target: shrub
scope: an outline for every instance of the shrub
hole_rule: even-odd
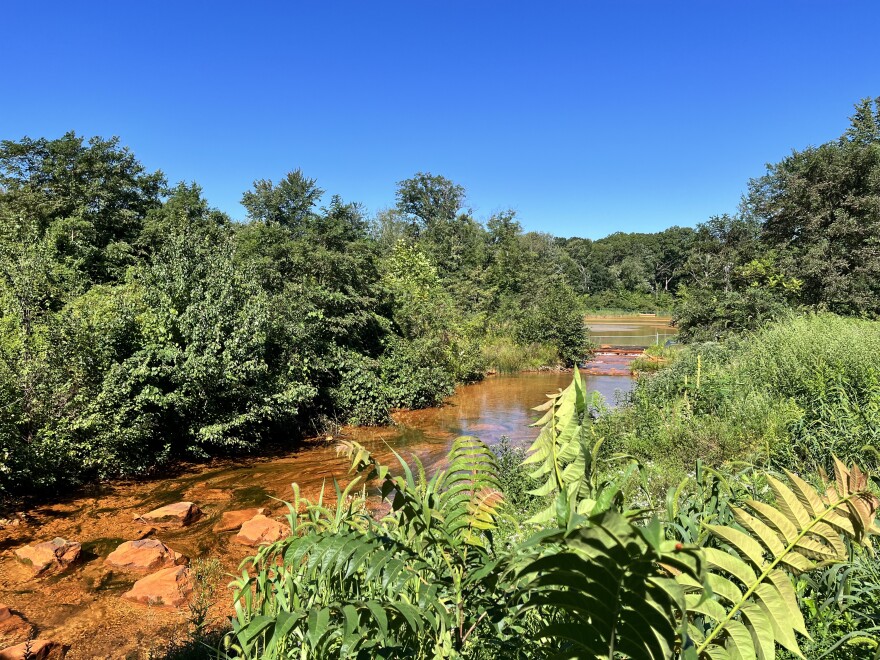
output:
[[[380,365],[379,361],[349,350],[339,361],[340,379],[338,384],[330,390],[331,404],[333,409],[343,411],[346,416],[345,421],[350,424],[359,425],[368,425],[383,424],[389,421],[389,403],[385,385],[382,381],[379,373]]]
[[[454,392],[455,380],[454,374],[448,364],[448,352],[439,340],[432,338],[409,340],[391,336],[380,360],[382,377],[389,405],[395,408],[422,408],[437,405]]]
[[[568,366],[580,363],[589,353],[592,345],[589,339],[589,332],[584,322],[583,311],[576,295],[564,282],[550,280],[544,284],[544,289],[525,302],[517,314],[515,337],[519,344],[524,345],[535,343],[552,344],[556,349],[562,362]]]

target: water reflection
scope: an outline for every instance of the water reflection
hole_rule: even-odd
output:
[[[646,346],[663,342],[676,336],[677,330],[671,326],[671,318],[658,316],[625,316],[623,317],[595,317],[587,318],[586,322],[590,332],[591,340],[600,345],[629,346]]]
[[[475,435],[491,446],[503,436],[509,437],[513,445],[522,445],[531,441],[538,431],[530,426],[539,416],[531,409],[547,400],[545,396],[569,385],[572,378],[571,373],[548,372],[493,376],[480,383],[460,387],[447,404],[439,408],[401,413],[397,416],[402,444],[408,444],[412,431],[420,431],[420,441],[438,440],[445,441],[460,435]],[[632,378],[615,376],[583,376],[587,389],[599,391],[609,404],[615,404],[621,395],[632,388]]]

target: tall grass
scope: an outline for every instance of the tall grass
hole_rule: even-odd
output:
[[[790,428],[791,442],[772,447],[771,459],[782,467],[829,468],[828,458],[832,453],[842,460],[874,466],[877,458],[875,446],[880,448],[880,323],[824,314],[789,319],[771,326],[756,335],[753,340],[744,345],[733,366],[735,372],[744,381],[759,385],[780,399],[795,402],[802,414]]]
[[[678,356],[681,349],[680,345],[665,346],[664,344],[659,343],[648,347],[644,352],[644,354],[633,360],[630,365],[631,369],[634,374],[639,374],[656,372],[670,365]]]
[[[526,345],[521,345],[506,337],[500,337],[484,343],[481,348],[483,360],[490,370],[500,373],[513,373],[528,370],[535,370],[543,368],[560,366],[562,362],[556,347],[550,344],[540,343],[533,343]]]
[[[857,462],[870,468],[876,466],[878,457],[872,446],[880,442],[880,323],[822,314],[787,318],[751,335],[726,342],[692,345],[682,350],[675,361],[652,377],[641,378],[625,407],[600,419],[598,431],[604,434],[610,447],[631,453],[644,461],[658,464],[657,488],[671,485],[692,469],[697,458],[713,465],[740,460],[802,472],[831,467],[832,454],[847,462]]]

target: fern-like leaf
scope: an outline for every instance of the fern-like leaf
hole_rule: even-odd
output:
[[[648,659],[671,657],[679,629],[678,613],[685,610],[685,593],[682,585],[669,577],[668,570],[674,570],[697,584],[701,573],[700,555],[697,551],[664,539],[661,527],[656,520],[647,527],[639,527],[615,511],[606,511],[579,522],[574,529],[538,535],[540,556],[527,564],[518,575],[526,580],[521,586],[526,610],[537,608],[567,613],[567,623],[549,625],[540,632],[540,636],[564,641],[570,647],[558,657],[584,659],[626,657]]]
[[[704,554],[711,573],[705,585],[694,581],[691,576],[679,575],[677,580],[690,594],[687,601],[691,624],[688,629],[701,658],[774,658],[777,643],[802,658],[795,633],[806,636],[807,632],[789,575],[803,573],[833,563],[847,561],[848,555],[844,539],[871,548],[871,536],[877,532],[875,522],[878,500],[867,489],[867,477],[856,467],[849,469],[835,459],[835,481],[824,484],[825,490],[822,494],[796,475],[788,474],[791,486],[769,475],[768,483],[775,497],[775,505],[747,500],[745,508],[731,507],[740,529],[721,525],[705,526],[724,548],[705,547]],[[706,585],[714,594],[710,605],[703,592]],[[701,626],[694,625],[697,617],[705,623]]]

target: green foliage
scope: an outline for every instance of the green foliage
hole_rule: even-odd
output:
[[[225,646],[228,657],[550,658],[774,658],[779,647],[801,658],[800,639],[815,647],[807,635],[811,598],[820,588],[799,586],[828,566],[848,566],[852,547],[871,550],[878,500],[870,491],[866,475],[835,460],[835,478],[817,489],[790,471],[785,481],[758,470],[731,475],[698,466],[696,479],[669,493],[667,519],[644,520],[637,511],[622,514],[626,473],[609,483],[608,463],[583,441],[590,416],[583,385],[577,375],[568,389],[550,398],[541,433],[530,454],[542,495],[557,497],[553,515],[539,514],[545,524],[530,536],[508,535],[505,544],[494,543],[494,534],[507,508],[499,491],[507,489],[515,512],[534,505],[534,493],[525,492],[522,454],[504,445],[494,453],[472,437],[455,440],[445,465],[430,476],[416,459],[414,468],[395,453],[402,473],[396,474],[356,442],[341,445],[357,475],[344,490],[336,484],[335,505],[300,501],[296,487],[289,517],[293,534],[246,561],[236,587],[236,616]],[[873,642],[871,623],[854,612],[839,644],[864,649]],[[374,482],[391,509],[379,520],[367,514],[366,491],[357,489]],[[875,591],[862,587],[868,600]]]
[[[581,238],[557,239],[563,248],[567,257],[559,262],[576,292],[587,296],[588,307],[637,311],[666,309],[671,301],[671,294],[688,275],[686,264],[694,239],[694,230],[675,226],[655,234],[616,232],[604,238],[593,241]]]
[[[245,571],[236,586],[237,613],[229,651],[231,657],[251,658],[300,657],[452,657],[462,649],[472,633],[497,608],[488,578],[495,564],[487,554],[500,503],[494,456],[484,445],[471,438],[459,438],[450,450],[448,467],[428,478],[419,463],[416,475],[398,455],[403,474],[394,475],[362,446],[347,442],[340,449],[352,459],[352,469],[359,474],[343,491],[336,487],[336,508],[295,500],[290,506],[291,538],[263,549],[253,560],[254,577]],[[379,524],[364,514],[364,496],[353,496],[359,483],[377,478],[382,495],[390,501],[391,511]],[[275,569],[280,558],[284,569]]]
[[[520,587],[526,613],[532,608],[555,610],[567,615],[565,622],[553,622],[537,634],[565,644],[564,654],[555,656],[581,659],[626,657],[635,658],[670,658],[677,645],[678,613],[685,609],[684,590],[665,572],[672,569],[696,582],[702,577],[700,554],[664,538],[662,525],[656,519],[643,528],[635,526],[616,511],[604,511],[582,522],[576,517],[569,522],[569,529],[539,536],[543,555],[528,564],[519,574],[524,580]]]
[[[565,648],[568,657],[615,657],[615,649],[639,657],[667,657],[676,643],[677,614],[683,607],[683,590],[665,573],[671,566],[699,579],[699,557],[665,538],[658,521],[642,529],[614,511],[599,512],[590,519],[572,513],[563,529],[550,528],[500,554],[491,541],[501,506],[499,470],[492,453],[472,438],[459,438],[452,447],[447,467],[428,477],[417,462],[415,471],[398,457],[403,473],[396,476],[361,446],[350,442],[342,447],[359,475],[343,491],[337,486],[335,508],[295,500],[290,506],[293,536],[259,552],[236,585],[237,612],[227,644],[228,657],[486,657],[544,657]],[[391,512],[378,522],[364,514],[364,497],[354,495],[362,479],[379,481],[382,498],[390,500]],[[540,645],[519,636],[524,627],[534,628]],[[609,610],[606,593],[616,593],[620,606]]]
[[[880,323],[845,318],[825,314],[791,318],[766,329],[745,345],[736,360],[736,378],[762,384],[777,398],[796,402],[801,412],[790,426],[791,442],[777,444],[770,449],[773,464],[790,469],[831,470],[830,455],[836,455],[846,462],[859,461],[873,468],[878,458],[868,447],[876,442],[880,419],[880,370],[875,357],[880,349]]]
[[[82,278],[103,282],[118,279],[134,261],[133,247],[146,214],[160,205],[159,194],[164,182],[162,172],[148,173],[127,148],[120,148],[118,139],[105,140],[95,136],[85,145],[82,138],[71,132],[55,140],[25,138],[17,142],[6,140],[0,142],[0,206],[18,220],[33,225],[37,237],[46,239],[56,253],[56,260]]]
[[[798,598],[810,637],[802,646],[804,654],[808,657],[818,657],[836,660],[852,660],[869,657],[876,658],[880,644],[880,627],[878,623],[880,615],[880,569],[873,554],[863,550],[856,550],[850,562],[834,565],[800,576],[797,584]]]
[[[449,347],[432,338],[419,339],[410,341],[395,338],[390,340],[381,359],[381,369],[388,403],[394,408],[421,408],[437,405],[454,392],[455,374],[448,368],[449,354]]]
[[[677,345],[667,346],[663,344],[655,344],[646,348],[643,354],[633,360],[630,364],[633,374],[649,373],[658,371],[671,363],[678,357],[681,347]]]
[[[745,210],[762,221],[762,240],[780,253],[781,271],[801,281],[796,296],[801,303],[842,314],[878,314],[880,265],[874,245],[880,226],[880,139],[876,129],[880,116],[880,99],[862,99],[846,133],[840,139],[793,153],[776,164],[769,166],[766,175],[750,182]]]
[[[876,455],[868,448],[876,442],[878,399],[876,353],[880,348],[880,323],[848,319],[826,314],[786,318],[751,336],[722,344],[694,344],[680,351],[676,360],[653,376],[640,379],[627,406],[599,420],[599,433],[606,436],[614,449],[631,453],[645,462],[662,465],[654,482],[658,490],[677,483],[699,457],[706,465],[720,465],[726,461],[751,460],[781,468],[815,471],[832,468],[832,455],[874,468]]]
[[[683,284],[678,291],[679,297],[676,303],[673,321],[680,330],[679,337],[686,341],[716,341],[736,333],[756,330],[773,321],[786,315],[790,308],[779,292],[751,286],[739,290],[723,292],[708,288],[689,287]]]
[[[682,269],[688,274],[680,280],[675,316],[685,338],[714,339],[735,331],[754,330],[793,307],[851,315],[878,316],[880,267],[875,244],[880,228],[880,142],[876,129],[880,116],[880,99],[864,99],[858,104],[847,131],[839,139],[795,152],[769,167],[764,176],[751,180],[739,216],[718,216],[699,226]]]
[[[550,506],[534,515],[528,522],[543,523],[555,521],[558,526],[564,526],[572,514],[586,515],[605,510],[620,503],[622,496],[621,487],[638,466],[631,462],[623,477],[611,481],[603,480],[599,452],[603,441],[593,436],[592,419],[604,409],[604,402],[598,392],[588,393],[579,371],[575,369],[572,383],[564,391],[548,396],[548,402],[534,409],[546,413],[532,426],[541,426],[541,431],[529,449],[524,465],[535,465],[529,476],[540,484],[529,493],[541,497],[555,497]],[[601,461],[607,463],[620,459],[615,457]]]
[[[555,346],[564,364],[568,366],[580,364],[589,353],[592,346],[583,316],[583,310],[573,291],[562,281],[549,281],[544,283],[538,294],[521,307],[517,314],[516,340],[523,345],[534,343],[549,343]]]
[[[298,169],[287,174],[277,185],[267,180],[259,180],[254,182],[252,191],[246,191],[242,197],[242,205],[247,209],[249,216],[255,220],[284,227],[297,235],[305,233],[309,221],[313,219],[313,210],[324,191],[317,187],[316,180],[308,178]]]
[[[767,479],[775,497],[775,506],[755,500],[746,501],[746,508],[731,507],[737,526],[712,525],[707,528],[721,544],[721,548],[705,547],[702,552],[710,571],[707,582],[716,598],[707,596],[704,585],[683,572],[676,580],[691,590],[687,598],[687,610],[693,618],[687,629],[694,641],[697,657],[774,657],[776,643],[802,658],[794,632],[808,635],[788,571],[798,574],[815,570],[819,566],[848,561],[848,551],[843,539],[871,548],[871,536],[878,532],[875,522],[878,499],[868,491],[867,477],[855,466],[850,470],[835,459],[835,481],[823,484],[824,492],[820,492],[792,473],[788,473],[789,486],[769,475]]]
[[[525,520],[538,513],[546,501],[530,492],[534,483],[529,474],[530,469],[525,465],[526,453],[525,449],[512,446],[507,436],[502,436],[497,444],[490,447],[495,454],[498,470],[499,488],[504,495],[507,515],[498,524],[505,537],[520,536]]]
[[[602,315],[612,315],[622,313],[644,312],[667,313],[672,310],[675,302],[675,297],[670,292],[663,292],[657,295],[643,292],[623,290],[606,290],[582,297],[582,307],[592,313],[598,312]]]
[[[546,367],[555,367],[561,363],[557,348],[553,344],[535,343],[524,345],[517,344],[513,339],[506,337],[498,337],[483,341],[481,348],[481,355],[483,363],[491,370],[501,373],[515,373],[520,371],[537,370]]]
[[[28,138],[0,143],[0,403],[8,413],[0,421],[0,490],[45,489],[64,481],[147,472],[174,458],[256,448],[313,429],[322,418],[379,424],[393,407],[434,405],[460,383],[480,379],[488,366],[501,371],[581,361],[591,349],[581,315],[586,305],[639,310],[673,307],[684,341],[716,341],[787,318],[791,310],[828,310],[870,317],[878,314],[877,218],[880,210],[879,100],[864,99],[840,139],[793,153],[752,182],[739,215],[712,217],[695,229],[674,227],[655,234],[617,233],[596,241],[524,231],[513,211],[498,212],[482,224],[465,205],[465,189],[442,176],[422,172],[398,183],[397,207],[368,221],[361,206],[332,195],[326,202],[317,182],[296,169],[277,182],[259,180],[241,198],[249,220],[237,224],[209,206],[195,183],[168,187],[161,172],[149,172],[114,138],[84,140],[71,132],[55,140]],[[675,483],[695,454],[711,462],[762,451],[776,465],[829,465],[830,453],[854,460],[876,432],[873,371],[824,356],[812,380],[793,367],[801,382],[763,388],[742,357],[731,374],[709,360],[699,387],[695,385],[694,355],[633,397],[634,422],[618,420],[609,441],[644,457],[663,455]],[[660,407],[651,392],[671,400]],[[640,363],[641,372],[660,363]]]
[[[479,344],[486,322],[462,314],[450,294],[480,268],[468,251],[472,272],[443,266],[444,280],[424,254],[437,247],[426,238],[423,247],[402,245],[393,255],[379,255],[360,207],[333,196],[326,208],[317,208],[322,191],[298,169],[277,183],[261,180],[242,198],[251,220],[237,225],[208,205],[197,185],[180,184],[164,191],[161,173],[150,174],[115,140],[83,140],[70,133],[59,140],[4,142],[0,150],[0,403],[7,412],[0,423],[0,492],[44,490],[89,479],[147,473],[175,459],[249,450],[311,429],[323,418],[376,424],[387,421],[389,408],[435,405],[452,392],[455,383],[481,378],[484,370]],[[470,220],[470,243],[481,245],[481,228]]]
[[[373,425],[387,423],[389,419],[389,403],[386,388],[381,378],[379,361],[349,350],[341,358],[338,365],[343,376],[338,384],[330,390],[333,408],[342,411],[347,411],[347,423],[359,425]]]

